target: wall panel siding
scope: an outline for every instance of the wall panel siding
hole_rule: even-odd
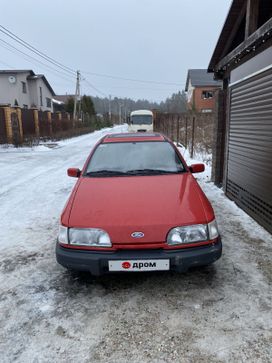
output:
[[[272,233],[272,173],[271,169],[272,151],[272,70],[270,70],[243,82],[236,84],[231,88],[230,119],[228,154],[227,184],[226,187],[227,195],[261,224]]]

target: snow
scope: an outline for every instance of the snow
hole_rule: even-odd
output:
[[[224,195],[210,180],[211,155],[197,155],[191,160],[187,150],[180,148],[188,164],[206,161],[205,173],[195,174],[196,178],[213,205],[223,240],[223,257],[213,265],[184,274],[166,273],[146,273],[127,275],[112,275],[94,279],[87,274],[71,274],[55,262],[54,249],[60,213],[75,182],[74,178],[68,178],[65,171],[69,167],[82,167],[85,160],[91,149],[100,137],[109,132],[126,132],[127,126],[121,125],[50,145],[46,144],[31,148],[0,147],[0,254],[0,361],[4,363],[15,362],[105,362],[127,363],[176,362],[270,362],[272,357],[271,310],[271,272],[272,236]]]
[[[52,102],[59,105],[63,105],[65,103],[56,99],[52,99]]]
[[[188,165],[196,164],[202,162],[205,164],[205,171],[199,174],[197,174],[197,180],[201,180],[202,182],[209,181],[211,178],[211,167],[212,155],[206,154],[203,155],[201,154],[194,155],[194,158],[191,158],[190,155],[189,150],[185,148],[182,144],[177,145],[177,146],[181,154],[185,160]]]
[[[3,152],[6,148],[2,148],[0,164],[2,174],[0,181],[0,195],[2,207],[0,211],[0,216],[3,226],[0,230],[0,238],[1,244],[0,249],[13,249],[15,244],[17,248],[31,249],[35,248],[35,243],[29,237],[30,232],[35,241],[39,236],[40,231],[48,229],[57,219],[63,207],[64,203],[71,188],[75,181],[73,179],[66,177],[66,168],[75,166],[81,168],[87,157],[91,149],[100,137],[108,133],[112,129],[106,128],[103,130],[86,135],[58,142],[56,148],[49,148],[44,145],[31,148],[7,148],[7,153]],[[120,132],[126,130],[126,126],[117,126],[114,131]]]

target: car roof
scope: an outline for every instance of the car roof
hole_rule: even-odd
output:
[[[109,134],[107,135],[103,138],[102,143],[112,143],[117,142],[115,143],[126,142],[132,142],[153,141],[166,141],[166,139],[162,134],[158,133],[134,132],[136,133],[123,133]]]

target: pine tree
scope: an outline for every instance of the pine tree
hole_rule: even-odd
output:
[[[83,97],[81,99],[81,106],[83,113],[88,114],[90,116],[92,116],[96,114],[93,102],[91,97],[89,96],[83,95]]]
[[[74,99],[73,97],[69,97],[65,104],[64,109],[65,107],[65,111],[71,114],[73,113],[74,107]]]

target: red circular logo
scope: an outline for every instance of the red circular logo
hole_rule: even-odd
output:
[[[131,266],[130,262],[123,262],[122,264],[122,268],[127,269],[129,269]]]

